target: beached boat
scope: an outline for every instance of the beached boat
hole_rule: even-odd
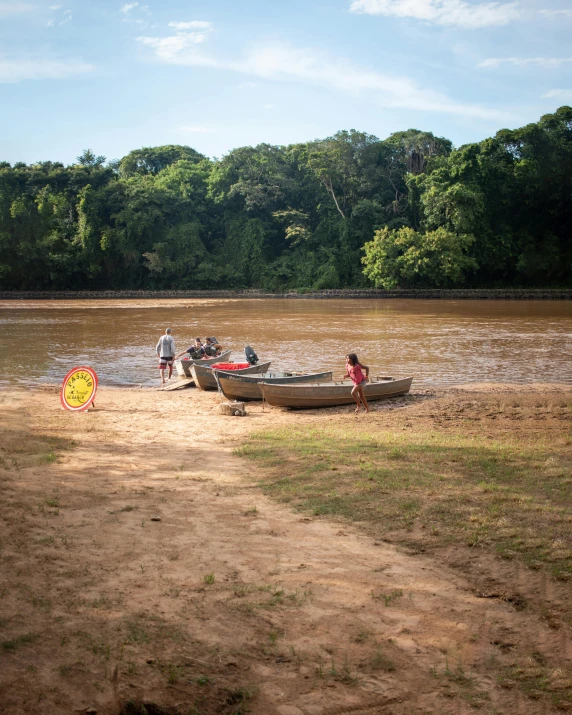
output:
[[[190,369],[193,364],[199,364],[203,366],[215,364],[219,362],[223,362],[228,361],[231,354],[231,350],[222,352],[220,356],[206,359],[201,359],[197,360],[189,359],[176,360],[174,365],[179,376],[191,378],[192,377]]]
[[[220,374],[229,372],[234,375],[242,375],[249,374],[266,373],[271,363],[269,362],[252,365],[248,362],[242,363],[229,363],[225,362],[209,366],[204,366],[201,364],[195,364],[191,366],[190,370],[197,387],[203,390],[216,390],[218,387],[214,373]]]
[[[354,385],[350,382],[340,382],[300,384],[273,384],[266,382],[261,382],[260,388],[266,401],[273,406],[280,406],[294,408],[310,408],[351,404],[355,404],[351,391]],[[376,378],[364,385],[364,393],[368,401],[378,400],[408,393],[412,383],[412,377],[398,379],[392,378]]]
[[[236,375],[219,371],[218,377],[223,393],[228,399],[235,400],[261,400],[263,396],[259,385],[263,382],[268,384],[277,383],[285,384],[323,381],[327,381],[332,379],[333,372],[325,372],[308,374],[289,372],[273,372],[263,373],[259,375]]]

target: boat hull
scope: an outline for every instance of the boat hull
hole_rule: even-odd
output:
[[[293,408],[311,408],[355,404],[351,391],[353,387],[353,383],[311,384],[291,385],[262,383],[260,387],[264,397],[269,405]],[[401,378],[367,383],[364,387],[364,393],[368,401],[380,400],[408,393],[412,383],[413,377]]]
[[[216,368],[216,364],[211,367],[198,364],[191,365],[191,373],[198,388],[204,390],[217,390],[218,387],[214,373]],[[251,366],[242,369],[230,371],[233,374],[244,375],[261,373],[265,373],[268,369],[271,363],[267,362]],[[217,370],[217,375],[228,374],[225,370]]]
[[[309,374],[277,373],[270,373],[250,376],[246,375],[234,375],[220,371],[218,374],[219,381],[224,395],[229,399],[234,400],[262,400],[263,396],[260,387],[261,383],[272,384],[282,383],[287,384],[322,381],[327,381],[332,379],[333,372],[328,372]]]
[[[231,354],[231,351],[222,352],[220,356],[206,359],[196,360],[179,360],[175,361],[175,367],[179,376],[192,378],[190,369],[192,365],[199,364],[203,366],[212,365],[221,362],[228,361]]]

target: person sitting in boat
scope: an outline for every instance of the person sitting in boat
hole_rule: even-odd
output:
[[[217,341],[216,337],[207,337],[205,343],[204,350],[205,354],[209,357],[215,357],[220,355],[222,351],[222,347]]]
[[[200,337],[196,337],[193,345],[192,345],[186,350],[177,355],[175,359],[177,359],[184,355],[188,355],[189,359],[201,359],[205,357],[205,349],[202,345]]]

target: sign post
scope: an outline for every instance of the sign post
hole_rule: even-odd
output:
[[[64,379],[60,396],[62,405],[66,409],[73,411],[82,411],[87,409],[94,401],[98,383],[98,379],[94,370],[89,367],[81,366],[83,367],[76,367],[69,371]]]

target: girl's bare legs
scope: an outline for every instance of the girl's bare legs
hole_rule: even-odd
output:
[[[364,390],[362,385],[359,385],[355,387],[357,387],[359,392],[359,397],[360,397],[363,404],[366,412],[369,412],[369,408],[365,395]]]
[[[352,388],[351,392],[352,396],[354,399],[357,405],[355,411],[356,413],[360,411],[360,398],[359,394],[360,386],[356,385]]]

